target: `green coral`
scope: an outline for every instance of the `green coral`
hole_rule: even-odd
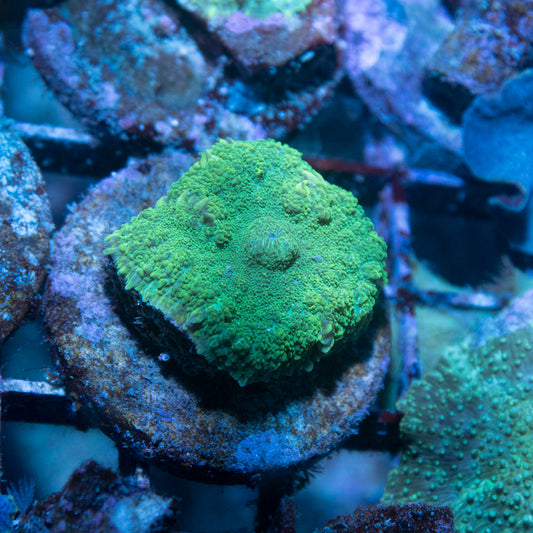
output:
[[[204,0],[176,0],[186,8],[198,12],[207,19],[220,18],[226,18],[239,11],[250,17],[259,18],[266,18],[276,13],[280,13],[287,17],[291,16],[306,9],[312,0],[219,0],[208,2]]]
[[[327,182],[305,162],[297,151],[272,140],[241,142],[219,140],[152,208],[146,209],[107,238],[106,254],[111,254],[119,274],[125,277],[126,290],[136,289],[144,301],[165,314],[194,344],[197,352],[218,369],[226,371],[242,385],[310,369],[341,339],[355,337],[366,325],[373,309],[376,296],[386,277],[384,266],[386,251],[384,243],[352,194]]]
[[[400,503],[416,501],[436,505],[450,505],[454,511],[457,532],[507,533],[533,530],[533,416],[531,410],[533,382],[532,370],[533,358],[533,327],[529,326],[499,337],[493,338],[478,347],[472,348],[463,345],[449,351],[424,379],[414,384],[397,407],[406,413],[400,428],[408,444],[397,467],[392,471],[385,492],[385,501]]]

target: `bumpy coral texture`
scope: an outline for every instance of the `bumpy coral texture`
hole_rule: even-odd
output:
[[[259,18],[266,18],[276,13],[280,13],[287,17],[306,9],[311,0],[247,0],[243,1],[235,0],[218,0],[210,2],[203,0],[177,0],[177,2],[187,7],[200,11],[203,16],[209,19],[221,17],[222,18],[228,17],[239,11],[250,17]]]
[[[533,327],[530,326],[491,340],[476,349],[452,349],[425,379],[414,384],[398,408],[406,413],[401,428],[408,444],[399,464],[392,472],[386,490],[385,501],[401,502],[420,501],[435,505],[450,505],[454,511],[457,532],[514,533],[533,530],[533,422],[532,405]]]
[[[198,353],[217,368],[227,372],[242,385],[310,369],[341,339],[355,336],[367,325],[379,289],[386,279],[384,265],[386,246],[351,193],[328,183],[305,162],[297,151],[272,140],[232,142],[221,140],[205,153],[153,208],[146,209],[107,238],[108,247],[104,253],[112,255],[119,274],[125,277],[127,290],[134,288],[147,303],[161,311],[192,340]]]

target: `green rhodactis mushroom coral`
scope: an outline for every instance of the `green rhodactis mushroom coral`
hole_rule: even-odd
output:
[[[406,414],[400,427],[408,445],[401,457],[399,465],[392,471],[385,492],[385,501],[398,503],[421,502],[436,505],[449,505],[455,513],[455,523],[458,533],[515,533],[533,530],[533,416],[532,412],[533,384],[533,327],[530,326],[492,340],[474,349],[462,346],[449,351],[439,362],[435,370],[424,379],[414,384],[398,406]]]
[[[308,371],[342,339],[353,338],[368,324],[379,288],[386,280],[385,265],[386,247],[352,194],[327,182],[304,161],[299,152],[272,140],[237,142],[220,140],[189,169],[152,208],[146,209],[107,238],[106,254],[111,254],[119,274],[125,277],[125,290],[135,289],[145,302],[158,310],[192,341],[197,352],[216,368],[226,372],[241,384],[269,381],[272,377],[297,373],[303,369]]]

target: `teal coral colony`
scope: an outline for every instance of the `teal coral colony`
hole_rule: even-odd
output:
[[[408,445],[399,464],[391,473],[385,495],[385,501],[399,503],[419,501],[435,505],[449,505],[455,513],[455,523],[458,533],[514,533],[533,530],[533,415],[531,410],[533,393],[533,378],[531,371],[533,360],[533,326],[529,326],[490,340],[475,348],[461,345],[449,351],[426,378],[414,384],[398,408],[406,413],[401,428]]]
[[[385,265],[386,247],[352,194],[327,182],[304,161],[299,152],[273,140],[236,142],[220,140],[189,169],[152,208],[146,209],[108,237],[105,253],[111,255],[119,275],[123,276],[126,290],[136,290],[145,302],[158,310],[192,341],[197,352],[214,367],[229,374],[242,385],[311,370],[316,362],[342,341],[354,338],[368,325],[379,289],[386,280]]]
[[[266,18],[279,12],[285,16],[291,16],[306,9],[312,0],[219,0],[212,2],[205,2],[205,0],[178,0],[178,3],[200,10],[207,19],[228,17],[239,11],[250,17],[259,18]]]

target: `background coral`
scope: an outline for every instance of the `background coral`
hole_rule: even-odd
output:
[[[304,10],[312,0],[250,0],[246,1],[228,0],[218,0],[214,2],[205,2],[201,0],[178,0],[178,3],[187,8],[198,10],[207,18],[212,18],[227,17],[239,11],[248,16],[260,18],[266,18],[277,13],[282,13],[286,17]]]
[[[290,375],[302,369],[309,371],[338,341],[356,336],[365,327],[373,309],[378,290],[386,278],[384,267],[385,245],[352,194],[327,182],[303,160],[297,151],[274,141],[234,142],[219,141],[158,201],[155,208],[148,208],[108,237],[106,253],[112,255],[119,273],[125,276],[125,288],[137,290],[144,301],[162,312],[193,342],[197,352],[218,369],[226,371],[241,384],[267,380],[276,375]]]
[[[533,225],[532,221],[533,203],[531,199],[532,173],[533,128],[532,124],[533,110],[531,103],[533,92],[533,69],[527,69],[507,79],[497,91],[479,96],[475,99],[464,116],[464,128],[463,133],[465,161],[475,176],[489,183],[504,183],[508,186],[505,193],[495,194],[490,201],[490,207],[512,249],[529,255],[533,254]]]
[[[487,533],[526,531],[533,527],[532,471],[533,461],[531,442],[533,436],[531,406],[533,347],[533,323],[524,321],[524,315],[511,315],[493,320],[467,342],[447,352],[432,371],[422,380],[414,384],[399,405],[405,416],[401,428],[407,446],[398,465],[392,472],[385,493],[385,502],[423,501],[435,505],[450,505],[454,511],[459,532],[483,531]]]

